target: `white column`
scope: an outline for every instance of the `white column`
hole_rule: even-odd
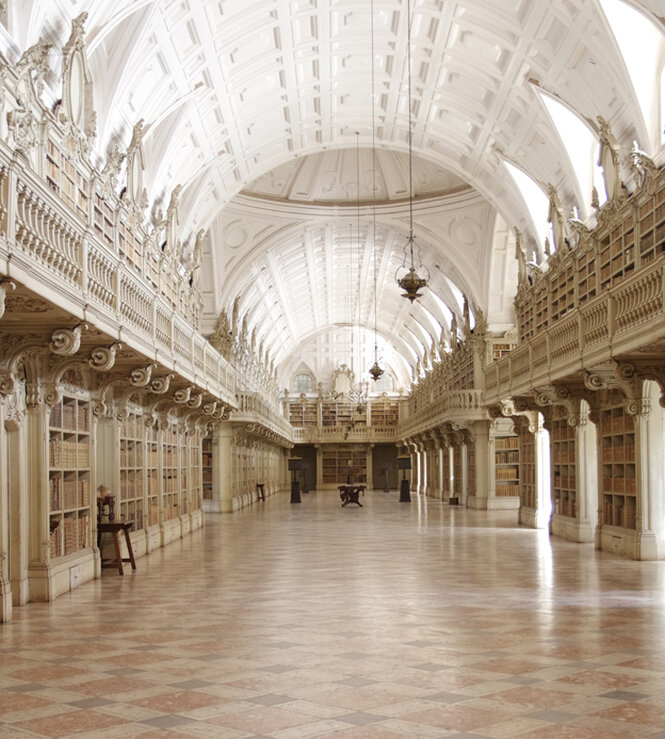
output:
[[[231,424],[225,423],[219,423],[213,431],[212,465],[213,469],[213,498],[210,509],[213,512],[228,512],[233,510],[233,456],[232,452],[233,440]]]
[[[643,560],[657,559],[665,554],[664,489],[663,479],[665,470],[663,459],[664,437],[663,432],[664,416],[663,409],[660,405],[660,390],[653,381],[644,381],[642,390],[643,400],[641,412],[635,418],[635,433],[637,472],[637,517],[636,521],[637,535],[637,558]]]

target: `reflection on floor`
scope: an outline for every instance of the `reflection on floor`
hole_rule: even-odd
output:
[[[208,517],[205,530],[139,561],[136,573],[105,570],[102,578],[50,603],[16,608],[13,622],[0,627],[0,736],[183,737],[367,738],[414,737],[665,737],[665,563],[634,562],[515,525],[515,513],[488,513],[449,507],[414,495],[411,503],[398,503],[398,493],[367,492],[360,507],[341,508],[337,492],[303,494],[301,505],[290,505],[286,494],[234,514]]]

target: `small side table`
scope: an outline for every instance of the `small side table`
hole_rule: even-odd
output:
[[[97,529],[97,545],[101,553],[101,538],[103,533],[110,533],[113,538],[116,559],[104,561],[102,558],[101,568],[117,567],[119,574],[124,576],[123,562],[130,562],[133,570],[136,570],[136,566],[133,551],[129,534],[129,530],[133,527],[133,522],[99,522]],[[126,558],[121,558],[119,535],[123,531],[129,556]]]

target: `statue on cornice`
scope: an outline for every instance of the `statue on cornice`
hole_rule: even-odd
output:
[[[612,132],[608,121],[601,116],[597,116],[600,129],[600,147],[599,158],[597,164],[603,169],[603,178],[608,202],[612,202],[614,198],[619,196],[621,192],[620,165],[620,148],[618,143]]]
[[[555,251],[562,250],[565,242],[565,223],[563,210],[556,188],[551,184],[547,185],[549,201],[548,221],[552,226],[552,232]]]
[[[514,228],[515,236],[516,256],[518,263],[518,286],[522,286],[527,284],[528,277],[527,268],[527,260],[521,232],[517,227]]]
[[[212,334],[209,339],[210,344],[228,361],[231,357],[231,351],[233,339],[227,314],[225,310],[222,310],[217,320]]]
[[[127,154],[120,151],[119,147],[115,145],[112,151],[109,155],[101,173],[102,187],[102,192],[105,197],[109,197],[111,194],[115,195],[117,191],[117,179],[120,168]]]
[[[23,89],[19,91],[19,103],[22,107],[26,107],[33,102],[38,102],[42,92],[44,83],[44,77],[48,71],[47,58],[52,46],[46,39],[41,39],[25,51],[16,64],[15,71],[22,85]]]

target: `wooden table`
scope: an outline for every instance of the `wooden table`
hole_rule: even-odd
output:
[[[97,534],[97,545],[101,553],[101,542],[102,534],[107,533],[112,534],[116,558],[113,560],[104,560],[102,557],[101,568],[117,567],[119,574],[124,576],[123,562],[130,562],[133,570],[136,570],[136,566],[133,551],[129,534],[129,530],[134,526],[133,522],[102,522],[98,523]],[[124,533],[125,540],[129,556],[126,559],[121,557],[119,536],[121,532]]]
[[[362,485],[350,485],[339,485],[338,488],[340,493],[340,497],[342,501],[342,507],[344,507],[351,503],[354,503],[361,507],[363,507],[359,500],[359,495],[364,492],[366,486]]]

